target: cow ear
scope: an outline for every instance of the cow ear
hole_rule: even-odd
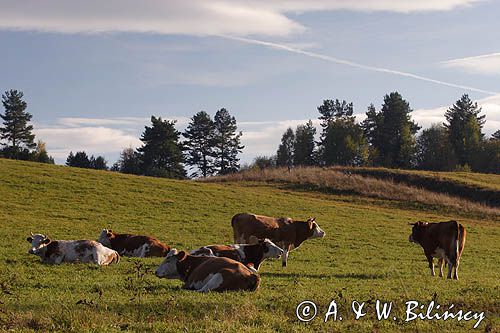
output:
[[[42,243],[44,244],[48,244],[52,241],[48,238],[47,238],[45,239],[44,239]]]
[[[180,261],[184,260],[187,256],[187,255],[185,251],[180,251],[179,253],[178,251],[177,258]]]
[[[409,221],[408,225],[416,225],[416,223],[410,223]]]
[[[32,243],[32,239],[33,241],[32,237],[27,237],[26,240],[30,243]]]
[[[315,222],[316,220],[316,218],[314,217],[312,217],[308,219],[308,222]]]

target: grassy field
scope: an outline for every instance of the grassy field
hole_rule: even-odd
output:
[[[404,321],[405,302],[411,299],[426,303],[434,299],[444,308],[453,303],[457,309],[484,311],[486,316],[477,331],[497,331],[500,324],[500,221],[497,217],[480,218],[475,215],[443,213],[389,200],[356,196],[300,191],[269,184],[250,182],[216,184],[158,179],[0,159],[0,282],[0,330],[85,331],[165,331],[256,332],[351,331],[355,332],[416,331],[470,331],[475,321]],[[67,264],[55,266],[41,264],[39,258],[26,254],[29,246],[25,239],[30,231],[45,233],[56,239],[96,239],[102,228],[109,227],[116,231],[153,235],[179,249],[189,249],[207,244],[232,242],[230,220],[233,214],[246,211],[275,216],[287,215],[298,219],[314,216],[327,234],[324,239],[307,242],[291,253],[287,268],[281,268],[281,261],[266,261],[261,268],[262,287],[255,293],[200,294],[182,290],[180,280],[159,280],[152,274],[162,259],[124,259],[117,265],[101,268],[90,265]],[[438,221],[456,218],[468,229],[468,237],[461,263],[460,281],[431,278],[421,247],[408,242],[409,222],[420,220]],[[318,317],[308,323],[301,323],[295,316],[296,306],[303,300],[313,300],[318,306]],[[378,321],[373,314],[375,299],[394,302],[396,320]],[[322,321],[331,300],[338,302],[343,321]],[[368,315],[355,321],[349,306],[353,300],[367,303]]]

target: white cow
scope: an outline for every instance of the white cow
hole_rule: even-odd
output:
[[[26,239],[31,243],[31,247],[27,253],[36,255],[40,257],[44,263],[53,264],[61,264],[62,262],[79,263],[93,263],[99,265],[108,265],[112,263],[119,263],[120,257],[118,253],[93,240],[52,240],[42,234],[35,234],[31,233],[31,236]]]

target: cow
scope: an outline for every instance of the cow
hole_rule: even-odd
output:
[[[448,265],[448,273],[447,278],[451,279],[452,275],[452,270],[454,269],[453,278],[458,280],[458,269],[466,238],[466,231],[464,226],[455,221],[451,221],[435,223],[431,223],[419,221],[419,222],[408,224],[413,225],[412,232],[409,237],[409,241],[416,243],[421,245],[427,258],[432,277],[435,275],[433,258],[439,258],[438,263],[440,270],[439,276],[443,278],[443,267],[445,263]]]
[[[164,257],[170,252],[170,247],[156,239],[148,236],[115,233],[110,229],[103,229],[98,240],[102,244],[116,251],[122,256],[137,257]]]
[[[305,240],[324,237],[326,233],[322,230],[316,222],[315,218],[311,218],[306,221],[295,221],[290,218],[277,218],[251,214],[245,213],[241,213],[233,216],[231,223],[233,230],[235,243],[254,243],[259,239],[268,238],[283,249],[282,262],[282,266],[286,268],[288,255],[290,251],[300,246]]]
[[[257,244],[243,244],[221,245],[213,245],[205,246],[195,250],[190,251],[191,255],[210,255],[229,258],[240,262],[247,266],[253,267],[257,271],[264,260],[268,258],[278,258],[283,254],[283,250],[277,246],[271,241],[268,238],[263,240],[259,240]]]
[[[158,278],[181,279],[184,283],[183,288],[200,292],[217,291],[215,292],[232,291],[254,291],[258,289],[260,284],[260,276],[248,267],[237,261],[228,258],[222,257],[198,256],[190,255],[183,251],[178,252],[176,249],[172,249],[167,255],[155,273]]]
[[[31,233],[31,237],[27,237],[27,241],[31,243],[31,247],[27,253],[36,255],[40,257],[43,263],[52,264],[60,264],[64,262],[75,263],[91,263],[104,266],[113,263],[119,263],[120,257],[118,253],[93,240],[52,240],[44,234],[35,234]]]

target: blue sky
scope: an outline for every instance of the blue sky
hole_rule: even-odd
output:
[[[370,102],[380,108],[384,94],[397,90],[410,102],[415,120],[425,127],[442,120],[444,111],[465,92],[481,104],[487,120],[484,131],[489,134],[500,128],[500,1],[461,0],[417,1],[393,0],[318,0],[264,1],[226,0],[212,1],[190,0],[179,1],[89,0],[84,2],[71,0],[15,1],[0,1],[0,61],[1,67],[0,90],[18,89],[23,91],[33,117],[37,138],[43,140],[58,163],[62,163],[70,150],[85,150],[90,153],[104,155],[112,164],[123,147],[140,145],[139,136],[151,115],[178,120],[178,128],[182,130],[191,116],[202,109],[212,114],[223,106],[237,117],[246,147],[241,160],[248,162],[255,156],[274,153],[284,129],[317,117],[316,107],[326,98],[339,98],[354,102],[355,111],[361,118]]]

